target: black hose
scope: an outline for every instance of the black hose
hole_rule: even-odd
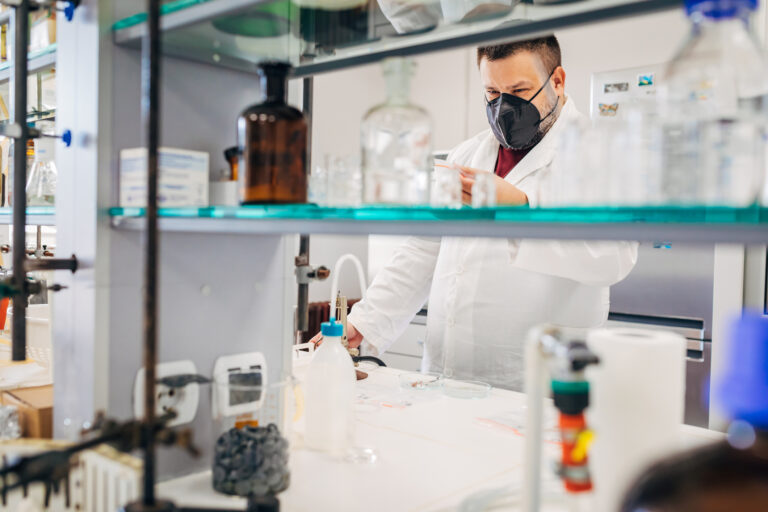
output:
[[[376,363],[378,366],[385,367],[387,366],[382,360],[376,357],[372,356],[353,356],[352,358],[354,363],[357,363],[365,361]]]

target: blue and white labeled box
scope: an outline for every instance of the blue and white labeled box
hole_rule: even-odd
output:
[[[160,207],[185,207],[189,206],[202,207],[209,205],[209,153],[172,148],[160,147],[158,157],[159,176],[158,189],[158,202]],[[120,150],[120,207],[146,207],[147,153],[146,148],[132,148]]]

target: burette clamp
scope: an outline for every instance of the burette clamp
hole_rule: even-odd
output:
[[[321,266],[316,268],[306,264],[299,264],[297,257],[296,274],[298,284],[309,284],[314,281],[322,281],[326,279],[330,276],[330,271],[326,266]]]
[[[20,139],[24,137],[29,139],[46,138],[54,138],[62,140],[66,147],[70,147],[72,142],[72,134],[71,130],[66,130],[61,134],[44,132],[34,127],[26,127],[26,132],[22,126],[17,123],[7,123],[9,124],[0,125],[0,136],[2,136],[14,139]]]

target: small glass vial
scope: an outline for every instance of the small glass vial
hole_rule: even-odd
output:
[[[432,123],[428,113],[422,108],[414,105],[409,101],[410,82],[415,66],[410,59],[392,58],[384,61],[383,65],[388,94],[386,102],[371,109],[363,118],[361,130],[363,182],[363,201],[369,204],[429,205],[430,175],[432,168]]]
[[[32,206],[54,206],[57,178],[57,171],[54,161],[55,139],[43,137],[34,140],[34,162],[30,170],[26,186],[27,205]]]
[[[461,208],[462,204],[462,186],[460,178],[459,171],[453,168],[435,167],[433,171],[431,198],[431,206],[439,208]]]
[[[287,76],[291,68],[290,64],[281,62],[265,62],[259,65],[263,102],[250,107],[241,113],[237,125],[239,159],[238,164],[240,204],[289,203],[305,203],[307,199],[307,123],[302,112],[286,104]]]
[[[472,196],[472,206],[475,208],[491,208],[497,206],[497,194],[495,176],[494,174],[486,173],[477,173],[471,190]]]

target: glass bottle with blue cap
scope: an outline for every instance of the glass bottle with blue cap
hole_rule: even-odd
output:
[[[751,205],[759,199],[765,176],[765,126],[768,119],[768,64],[763,50],[750,30],[750,17],[757,8],[757,0],[686,0],[685,5],[691,28],[690,34],[672,61],[658,84],[663,131],[661,154],[663,199],[670,203],[740,206]],[[638,81],[637,88],[651,94],[654,88],[652,76],[649,82]]]

